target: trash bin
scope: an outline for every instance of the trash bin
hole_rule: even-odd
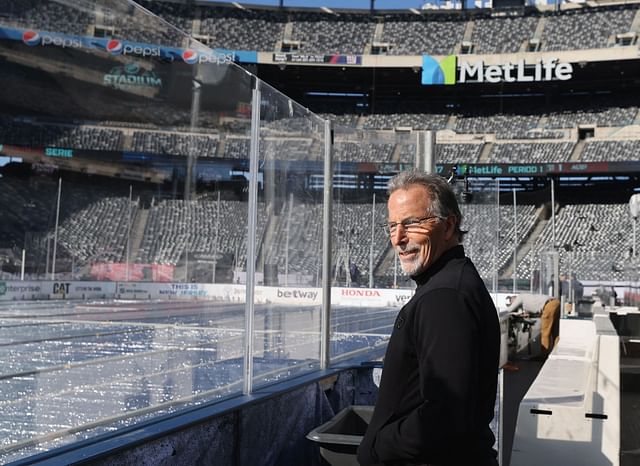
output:
[[[308,433],[307,438],[319,445],[322,457],[332,466],[358,466],[356,452],[373,414],[374,406],[351,406],[344,409],[327,422]]]

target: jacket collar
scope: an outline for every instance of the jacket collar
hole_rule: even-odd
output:
[[[440,270],[451,260],[457,258],[465,258],[464,249],[462,245],[456,245],[443,253],[427,270],[416,276],[411,277],[416,283],[418,287],[420,287],[428,282],[430,278]]]

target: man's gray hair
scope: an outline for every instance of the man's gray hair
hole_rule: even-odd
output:
[[[462,241],[463,235],[468,232],[461,230],[462,216],[454,191],[444,178],[439,175],[426,173],[416,170],[412,170],[399,173],[390,179],[388,186],[388,194],[390,195],[395,191],[401,189],[407,189],[415,185],[425,186],[430,196],[430,208],[426,215],[434,215],[443,219],[451,216],[455,217],[455,228],[458,236],[458,240]]]

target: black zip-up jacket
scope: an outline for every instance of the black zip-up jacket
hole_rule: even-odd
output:
[[[358,451],[360,465],[385,464],[401,465],[420,464],[471,466],[497,465],[493,434],[489,426],[494,414],[499,358],[500,334],[498,315],[490,295],[471,261],[464,256],[464,248],[460,245],[448,250],[423,273],[413,278],[417,284],[415,295],[399,312],[387,348],[377,402],[372,419]]]

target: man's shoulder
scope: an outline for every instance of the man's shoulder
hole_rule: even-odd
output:
[[[427,294],[435,290],[449,289],[459,293],[462,293],[476,289],[486,289],[485,285],[471,260],[465,257],[454,258],[447,262],[445,266],[434,274],[429,281],[419,288],[416,292],[417,297]]]

